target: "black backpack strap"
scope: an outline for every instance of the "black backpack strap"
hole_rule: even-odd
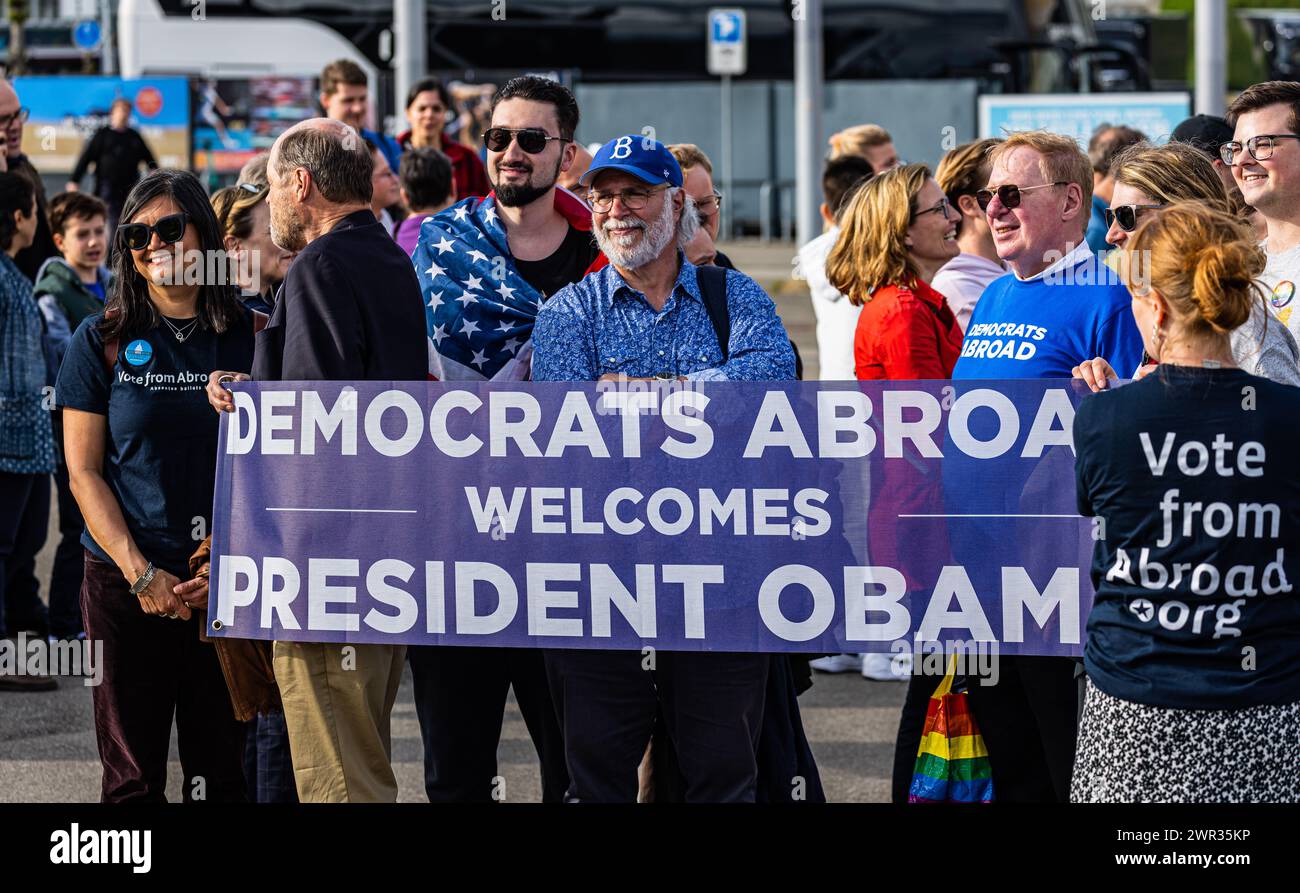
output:
[[[711,265],[696,267],[697,283],[722,353],[722,362],[727,362],[729,355],[729,341],[731,325],[727,296],[726,277],[726,269]]]

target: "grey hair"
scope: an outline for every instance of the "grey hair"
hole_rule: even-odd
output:
[[[277,179],[282,180],[292,171],[299,168],[306,169],[323,198],[337,204],[371,204],[373,160],[362,139],[353,128],[341,122],[318,119],[294,127],[282,134],[276,142],[272,159]]]
[[[677,227],[677,245],[684,249],[696,235],[700,226],[695,203],[692,197],[684,191],[684,187],[671,187],[666,190],[665,200],[671,203],[675,194],[679,190],[683,191],[684,200]]]

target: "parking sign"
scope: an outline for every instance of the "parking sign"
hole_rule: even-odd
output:
[[[708,70],[711,75],[743,75],[746,69],[746,22],[744,9],[713,9],[709,12],[708,43]]]

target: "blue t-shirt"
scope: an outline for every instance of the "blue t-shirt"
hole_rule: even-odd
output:
[[[1091,577],[1098,594],[1087,623],[1085,666],[1094,685],[1112,696],[1141,704],[1180,709],[1232,709],[1300,701],[1300,502],[1300,479],[1293,464],[1300,453],[1300,390],[1241,372],[1164,365],[1142,381],[1087,397],[1079,407],[1074,424],[1078,511],[1099,518]]]
[[[251,316],[245,316],[222,336],[198,326],[180,343],[165,322],[153,330],[120,339],[114,370],[108,371],[99,325],[102,313],[87,317],[72,336],[58,377],[55,400],[57,405],[106,416],[109,426],[102,473],[119,504],[132,537],[146,559],[183,579],[188,579],[188,559],[211,528],[219,418],[208,404],[204,391],[209,372],[217,369],[248,372],[252,367],[254,341]],[[82,544],[103,561],[112,561],[86,530]],[[188,321],[173,320],[182,330]]]
[[[1070,378],[1073,366],[1098,356],[1105,358],[1121,377],[1128,377],[1140,364],[1144,349],[1131,312],[1131,295],[1110,270],[1090,254],[1079,262],[1030,281],[1021,281],[1012,273],[992,281],[974,307],[952,379],[1033,379]]]
[[[104,284],[101,278],[97,277],[96,283],[82,283],[83,288],[97,298],[103,304],[106,300],[106,294]]]

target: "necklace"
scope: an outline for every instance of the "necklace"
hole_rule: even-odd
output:
[[[178,327],[174,324],[166,317],[162,316],[161,318],[172,331],[177,341],[183,343],[189,336],[197,325],[199,321],[197,317],[185,326]]]

